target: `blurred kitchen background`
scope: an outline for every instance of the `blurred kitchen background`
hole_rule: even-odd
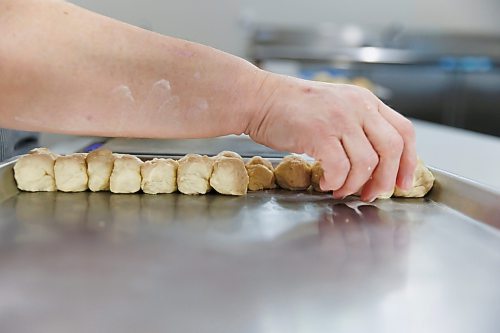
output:
[[[310,0],[306,1],[264,0],[161,1],[157,0],[73,0],[75,4],[147,29],[209,45],[246,58],[268,70],[321,81],[354,83],[367,87],[395,109],[407,116],[493,135],[500,136],[500,0],[423,0],[417,1],[383,0],[374,1],[360,0]]]

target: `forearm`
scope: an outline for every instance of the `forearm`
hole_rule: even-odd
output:
[[[242,132],[246,129],[250,115],[258,106],[254,97],[264,75],[255,67],[241,59],[207,47],[163,36],[121,23],[60,1],[0,1],[0,29],[3,35],[0,45],[0,126],[19,129],[91,135],[170,138],[177,137],[204,137]]]

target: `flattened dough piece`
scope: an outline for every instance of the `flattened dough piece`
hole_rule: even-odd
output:
[[[228,195],[237,195],[237,196],[246,194],[249,182],[249,179],[245,165],[241,158],[233,157],[219,157],[214,162],[212,174],[210,178],[210,184],[218,193]]]
[[[141,166],[143,162],[138,158],[134,156],[125,154],[123,155],[115,154],[114,167],[110,179],[110,190],[114,193],[137,193],[141,188]]]
[[[86,160],[87,154],[79,153],[68,155],[60,156],[55,160],[54,169],[56,186],[59,191],[66,192],[82,192],[88,190],[88,180]]]
[[[256,191],[268,189],[272,189],[276,187],[276,185],[274,173],[274,169],[271,162],[259,156],[254,156],[246,165],[246,167],[249,178],[248,190],[252,191]]]
[[[317,161],[312,165],[311,170],[311,184],[315,192],[329,192],[331,191],[323,191],[320,186],[320,181],[324,174],[324,170],[321,166],[320,162]]]
[[[50,192],[57,191],[54,174],[54,165],[57,155],[44,148],[39,148],[33,150],[28,154],[20,158],[16,163],[14,167],[14,176],[19,190],[31,192]]]
[[[100,149],[93,151],[87,155],[87,173],[89,178],[88,185],[89,189],[94,192],[101,191],[108,191],[110,187],[110,179],[114,164],[115,158],[110,150],[104,149]]]
[[[177,171],[179,163],[171,159],[155,158],[155,159],[147,161],[141,165],[141,174],[142,178],[141,187],[144,193],[150,194],[169,193],[174,193],[177,189]]]
[[[396,187],[394,192],[394,196],[397,197],[418,198],[423,197],[430,191],[433,186],[435,179],[434,175],[431,172],[423,163],[419,158],[417,165],[414,175],[413,183],[413,187],[406,191]]]
[[[280,187],[285,189],[292,190],[304,190],[308,188],[311,184],[311,167],[307,161],[298,156],[293,155],[289,155],[284,158],[280,164],[276,167],[275,172],[276,181]]]
[[[177,173],[177,183],[178,189],[181,193],[191,195],[207,193],[211,189],[209,181],[213,168],[214,159],[196,154],[189,154],[179,160],[179,165]]]

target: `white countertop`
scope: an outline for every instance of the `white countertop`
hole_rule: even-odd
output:
[[[417,120],[413,120],[416,129],[417,137],[417,151],[426,164],[473,180],[495,188],[500,190],[500,138],[464,130]]]
[[[500,190],[500,138],[495,137],[464,130],[417,120],[413,120],[417,134],[417,151],[426,164],[473,180]],[[97,138],[61,136],[48,136],[50,140],[47,140],[47,136],[42,136],[42,145],[48,146],[56,152],[61,154],[73,152],[82,148],[97,140]]]

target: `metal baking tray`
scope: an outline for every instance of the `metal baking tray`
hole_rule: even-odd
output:
[[[500,193],[459,177],[434,169],[437,185],[425,199],[391,199],[365,205],[352,198],[337,202],[328,194],[276,190],[257,192],[240,197],[211,194],[205,196],[92,193],[21,193],[16,189],[11,162],[0,165],[0,332],[367,332],[499,332],[500,325]]]

